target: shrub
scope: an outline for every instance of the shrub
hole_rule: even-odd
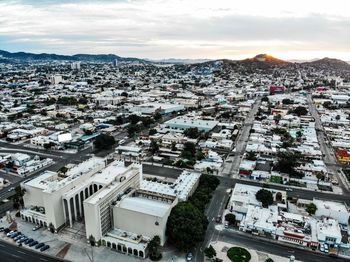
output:
[[[251,258],[251,256],[249,252],[245,249],[240,247],[232,247],[227,251],[227,255],[232,262],[249,262]]]

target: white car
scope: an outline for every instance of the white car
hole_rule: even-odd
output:
[[[320,250],[321,252],[325,252],[325,248],[323,244],[320,245]]]

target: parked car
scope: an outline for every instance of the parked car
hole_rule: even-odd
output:
[[[41,228],[42,227],[38,225],[36,226],[31,230],[34,231],[35,231]]]
[[[9,228],[5,228],[3,232],[6,234],[10,232],[10,229]]]
[[[18,236],[19,234],[20,236],[20,232],[16,232],[10,235],[12,236],[9,237],[14,238]]]
[[[230,227],[229,226],[229,224],[226,220],[224,226],[226,228]]]
[[[23,237],[23,236],[24,235],[21,234],[17,235],[14,239],[14,241],[16,241]]]
[[[320,247],[320,251],[322,252],[326,251],[325,250],[324,244],[321,244]]]
[[[5,235],[8,237],[9,237],[14,233],[16,232],[14,231],[10,231]]]
[[[25,237],[21,239],[20,238],[19,243],[21,243],[25,242],[25,241],[29,238]]]
[[[29,239],[28,239],[23,243],[27,245],[33,241],[35,241],[31,238]]]
[[[29,247],[36,246],[38,243],[38,241],[34,241],[30,243],[29,246]]]
[[[193,257],[193,256],[192,252],[188,252],[186,256],[186,261],[192,261]]]
[[[0,227],[0,232],[3,232],[5,228],[4,227]]]
[[[44,246],[46,244],[42,243],[40,243],[36,245],[35,248],[36,249],[38,249]]]
[[[14,190],[16,188],[12,187],[8,189],[8,192],[10,192]]]
[[[48,245],[43,246],[40,250],[42,252],[50,248],[50,246]]]

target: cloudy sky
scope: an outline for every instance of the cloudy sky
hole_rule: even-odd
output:
[[[253,56],[259,53],[268,53],[284,59],[306,59],[319,58],[327,56],[350,60],[350,0],[344,0],[185,0],[56,0],[0,0],[0,49],[12,51],[49,52],[63,54],[88,53],[112,53],[124,56],[147,58],[222,58],[240,59]]]

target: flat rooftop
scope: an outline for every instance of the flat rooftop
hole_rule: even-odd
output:
[[[120,201],[120,203],[119,207],[122,208],[136,212],[148,214],[153,216],[162,217],[171,209],[171,204],[170,204],[166,202],[158,201],[140,197],[126,197]]]

